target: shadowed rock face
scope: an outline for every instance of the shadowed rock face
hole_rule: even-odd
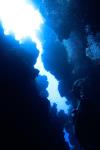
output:
[[[88,24],[91,26],[93,31],[96,32],[100,31],[99,11],[100,9],[100,1],[98,0],[75,0],[77,1],[71,0],[53,0],[55,1],[45,0],[47,1],[43,1],[43,5],[45,5],[46,9],[45,13],[44,13],[47,19],[47,23],[51,26],[58,35],[60,39],[62,39],[67,38],[72,30],[80,30],[82,33],[84,29],[84,26]],[[56,24],[55,22],[56,19]]]
[[[8,146],[24,147],[30,149],[34,149],[36,145],[36,149],[53,150],[63,150],[67,149],[64,140],[62,131],[63,125],[58,120],[57,116],[51,115],[49,111],[50,107],[49,102],[45,99],[41,98],[36,88],[35,82],[35,78],[39,72],[32,67],[32,66],[36,61],[38,55],[38,51],[36,50],[35,45],[28,41],[27,46],[25,45],[21,46],[16,42],[11,37],[7,39],[1,33],[0,38],[0,116],[1,120],[0,129],[1,133],[0,135],[2,140],[3,146],[6,142]],[[81,103],[79,112],[76,119],[76,133],[79,141],[83,148],[84,146],[86,150],[96,150],[99,145],[100,133],[99,129],[100,125],[100,110],[99,112],[100,105],[99,101],[100,97],[100,80],[99,82],[100,72],[99,74],[100,66],[96,63],[100,64],[98,59],[94,66],[91,60],[80,54],[81,58],[77,62],[73,62],[74,65],[68,65],[66,53],[64,48],[57,45],[55,50],[52,46],[48,51],[48,47],[45,47],[43,59],[44,59],[45,67],[54,74],[60,81],[59,89],[61,94],[68,96],[71,90],[72,85],[76,79],[87,78],[84,86],[82,86],[84,93],[83,97],[87,99]],[[81,41],[83,41],[83,54],[85,54],[85,49],[87,45],[85,31],[85,25],[89,24],[94,34],[100,30],[100,25],[99,16],[100,4],[99,0],[76,0],[78,1],[70,0],[69,2],[65,0],[61,1],[53,1],[49,0],[47,1],[43,1],[46,7],[46,13],[44,13],[45,18],[47,23],[56,33],[60,40],[68,38],[71,31],[77,31],[81,33]],[[78,100],[80,97],[80,89],[76,90]],[[56,55],[59,50],[60,62],[59,59]],[[31,46],[35,47],[28,53]],[[29,47],[28,44],[33,44]],[[60,53],[61,48],[63,52]],[[54,59],[51,61],[50,57]],[[79,41],[75,42],[79,44]]]
[[[88,45],[86,39],[85,27],[86,25],[90,25],[91,30],[93,34],[100,32],[100,1],[98,0],[79,0],[73,1],[75,0],[70,0],[69,3],[65,0],[61,1],[58,2],[57,0],[53,1],[48,0],[43,2],[46,4],[47,18],[47,22],[56,33],[59,38],[60,39],[64,39],[69,38],[70,33],[74,30],[75,31],[81,33],[81,41],[83,45],[83,49],[76,48],[78,52],[83,51],[80,56],[78,56],[79,60],[74,62],[73,61],[74,66],[67,66],[72,67],[72,70],[68,70],[70,71],[70,78],[66,79],[66,74],[64,79],[64,76],[60,84],[60,92],[62,95],[66,93],[67,97],[68,88],[70,88],[71,87],[65,88],[68,84],[67,80],[72,80],[74,84],[75,79],[76,80],[85,79],[85,82],[80,84],[83,87],[77,87],[74,95],[80,102],[82,98],[82,101],[80,105],[78,114],[76,116],[76,120],[75,118],[76,124],[75,123],[76,128],[76,132],[79,142],[84,149],[87,150],[93,150],[100,149],[100,143],[99,145],[100,139],[100,94],[100,60],[97,60],[93,61],[87,57],[86,56],[85,52]],[[61,69],[60,68],[60,63],[56,62],[57,66],[52,65],[54,60],[55,61],[56,61],[57,49],[52,51],[52,47],[48,49],[48,53],[46,50],[47,60],[50,60],[54,58],[52,62],[48,61],[48,65],[46,62],[47,67],[52,73],[54,69],[56,73],[55,74],[57,78],[59,76],[57,75],[63,74],[64,75],[61,70],[60,69],[60,73],[58,72],[57,68]],[[64,66],[64,70],[67,75],[67,68],[66,70]],[[80,44],[78,40],[75,44]],[[64,49],[60,48],[63,52],[64,54]],[[48,59],[48,56],[51,56],[51,59],[50,58]],[[82,94],[80,91],[82,88]],[[63,56],[64,60],[66,59]],[[45,58],[44,61],[46,61],[47,62]],[[100,40],[100,38],[97,39]],[[100,50],[99,48],[98,51]],[[63,62],[65,61],[60,61]],[[56,69],[53,68],[55,67]]]
[[[47,99],[46,98],[42,98],[39,94],[36,87],[35,79],[38,73],[38,71],[34,69],[33,64],[35,63],[38,53],[37,49],[36,49],[34,44],[31,43],[31,41],[26,41],[26,45],[20,45],[16,42],[14,40],[12,37],[6,37],[3,35],[3,31],[0,27],[0,133],[1,145],[6,148],[6,147],[12,149],[18,148],[25,149],[23,148],[32,149],[55,150],[66,150],[67,146],[64,141],[63,132],[63,127],[60,123],[56,116],[54,120],[52,116],[50,113],[50,105]],[[29,44],[30,46],[27,45]]]
[[[92,150],[99,149],[100,147],[99,141],[100,137],[100,100],[99,102],[100,96],[100,77],[99,79],[100,73],[100,65],[97,65],[97,61],[95,65],[93,63],[93,69],[92,67],[91,73],[88,78],[87,77],[84,81],[80,80],[76,86],[76,89],[74,86],[75,93],[76,97],[80,99],[81,102],[80,105],[79,109],[77,113],[75,125],[76,127],[76,131],[78,139],[82,147],[83,147],[87,150]]]

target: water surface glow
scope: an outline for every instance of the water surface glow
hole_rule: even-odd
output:
[[[39,51],[39,55],[36,62],[35,67],[36,68],[40,71],[40,75],[44,75],[47,76],[48,82],[49,83],[47,88],[48,94],[49,92],[48,98],[50,101],[50,102],[52,106],[55,102],[57,105],[57,111],[64,110],[65,113],[68,113],[68,110],[70,106],[65,104],[67,100],[65,97],[61,97],[59,92],[58,89],[59,82],[57,80],[51,73],[45,70],[41,57],[43,50],[42,43],[38,36],[38,33],[41,32],[41,27],[44,23],[44,20],[41,14],[37,8],[28,0],[0,0],[0,22],[1,22],[4,29],[4,34],[7,35],[11,34],[14,35],[15,39],[19,41],[21,44],[25,38],[29,37],[33,40],[32,41],[36,43],[37,48]]]

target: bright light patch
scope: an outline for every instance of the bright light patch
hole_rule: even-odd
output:
[[[65,142],[69,145],[70,149],[70,150],[74,150],[74,144],[73,146],[70,142],[69,134],[64,127],[63,133],[64,131],[64,136]]]
[[[29,2],[31,1],[23,0],[0,0],[0,20],[2,23],[5,33],[6,34],[13,33],[16,39],[17,40],[21,40],[27,37],[30,37],[34,39],[36,38],[37,31],[39,31],[41,26],[43,23],[43,19],[41,15],[37,9],[30,3]]]
[[[48,82],[49,83],[47,88],[48,94],[49,92],[48,99],[50,102],[52,107],[55,102],[57,105],[57,109],[58,111],[63,110],[64,110],[64,112],[68,114],[69,108],[70,110],[70,105],[68,105],[66,104],[67,100],[65,97],[61,97],[59,92],[58,89],[59,82],[57,80],[50,72],[46,71],[43,65],[41,57],[43,51],[42,49],[42,45],[39,47],[41,48],[37,61],[35,65],[35,69],[36,68],[40,70],[40,75],[44,75],[47,76]]]
[[[38,33],[40,32],[41,26],[44,22],[43,18],[40,13],[39,10],[34,7],[30,1],[26,0],[0,0],[0,22],[1,22],[4,29],[4,33],[5,35],[12,34],[14,35],[15,39],[21,42],[26,38],[29,37],[33,40],[32,41],[36,43],[37,48],[39,51],[40,52],[36,63],[34,67],[40,70],[40,75],[44,75],[47,76],[49,84],[47,90],[49,94],[48,98],[50,101],[52,106],[56,102],[58,111],[63,110],[66,112],[64,113],[68,113],[68,108],[70,107],[65,104],[67,100],[66,98],[60,96],[58,89],[58,85],[59,83],[53,75],[46,71],[43,65],[42,61],[41,56],[43,52],[42,44],[39,38],[38,37]]]

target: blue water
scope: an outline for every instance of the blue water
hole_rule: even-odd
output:
[[[48,81],[48,85],[47,89],[46,89],[48,93],[48,97],[47,97],[51,104],[52,107],[55,102],[57,105],[57,111],[64,110],[64,112],[68,114],[70,107],[70,105],[66,104],[67,100],[65,97],[61,97],[61,96],[58,89],[59,82],[55,77],[55,76],[45,69],[42,61],[43,47],[42,39],[39,37],[39,33],[43,32],[42,28],[45,24],[45,20],[42,16],[38,9],[29,0],[0,0],[0,22],[2,25],[4,30],[4,34],[7,35],[13,35],[15,39],[15,40],[19,41],[19,44],[23,43],[28,37],[35,43],[37,48],[39,51],[39,55],[35,65],[33,66],[41,72],[39,74],[42,76],[46,76]],[[69,140],[67,132],[64,129],[65,137],[65,141],[69,142],[69,146],[71,146]]]
[[[47,78],[48,82],[48,86],[46,90],[48,91],[48,99],[52,106],[55,102],[57,105],[57,111],[64,110],[65,113],[68,113],[69,105],[66,104],[67,100],[65,97],[61,97],[59,92],[58,89],[59,81],[49,72],[45,70],[41,57],[42,53],[43,53],[42,40],[38,36],[41,31],[42,33],[42,27],[45,23],[44,19],[39,11],[31,2],[32,1],[22,0],[18,0],[12,1],[14,0],[9,0],[9,2],[6,0],[1,0],[0,3],[0,22],[2,23],[4,30],[4,34],[7,35],[11,34],[14,35],[15,39],[19,41],[20,45],[23,42],[25,38],[29,37],[33,40],[32,41],[36,43],[36,46],[39,51],[39,55],[36,62],[35,67],[37,69],[40,71],[40,75],[45,75]]]

